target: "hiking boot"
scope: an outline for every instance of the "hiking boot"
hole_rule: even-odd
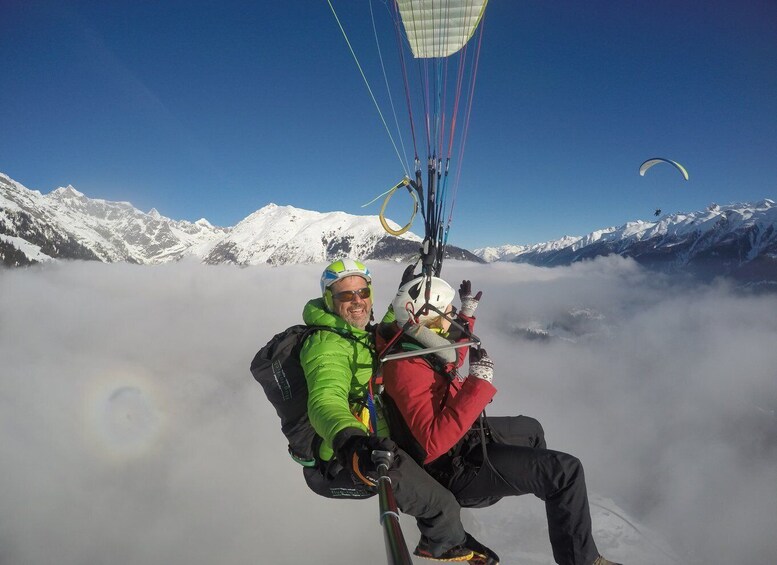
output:
[[[473,556],[469,561],[469,565],[499,565],[499,556],[493,551],[476,540],[471,534],[467,533],[465,545],[467,548],[473,551]]]
[[[591,565],[623,565],[621,564],[610,561],[603,557],[604,556],[599,555],[594,561]]]
[[[460,562],[469,561],[474,555],[473,551],[467,548],[463,545],[458,545],[447,550],[439,556],[435,556],[430,552],[419,544],[414,551],[414,555],[434,561],[443,562]]]

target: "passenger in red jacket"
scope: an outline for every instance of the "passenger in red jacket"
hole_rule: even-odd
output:
[[[524,416],[485,418],[484,409],[495,395],[493,362],[484,350],[467,347],[475,323],[474,312],[483,293],[472,295],[470,282],[465,280],[460,287],[461,308],[456,318],[452,317],[452,303],[456,292],[442,279],[420,276],[402,285],[392,305],[397,321],[380,325],[377,334],[378,352],[414,355],[385,362],[382,369],[385,403],[393,440],[454,494],[462,507],[482,507],[492,505],[505,496],[531,493],[545,501],[550,540],[556,562],[562,565],[617,565],[600,556],[592,536],[590,514],[582,465],[576,457],[546,448],[543,428],[536,419]],[[483,563],[498,564],[498,556],[483,546],[487,558]],[[468,375],[461,375],[458,370],[463,364],[469,348],[470,355]],[[423,537],[415,554],[423,556]]]

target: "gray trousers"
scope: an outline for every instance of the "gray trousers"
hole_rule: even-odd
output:
[[[423,547],[437,556],[450,548],[465,542],[466,535],[460,519],[460,506],[453,493],[442,485],[400,448],[389,473],[397,505],[402,512],[414,516],[423,539]],[[304,475],[309,488],[321,496],[340,499],[361,499],[373,496],[378,492],[375,488],[367,486],[348,469],[342,467],[334,460],[315,468],[304,468]]]

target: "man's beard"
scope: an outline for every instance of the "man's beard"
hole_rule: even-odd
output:
[[[370,320],[370,310],[364,309],[359,311],[353,312],[346,310],[341,315],[344,320],[351,325],[361,330],[365,329]]]

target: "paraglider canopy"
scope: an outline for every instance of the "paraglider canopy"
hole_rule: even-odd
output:
[[[446,3],[442,2],[435,6],[434,2],[420,3],[409,0],[397,0],[397,5],[400,11],[407,38],[415,58],[431,58],[446,57],[460,50],[473,35],[481,19],[488,0],[452,0]]]
[[[658,157],[656,158],[652,158],[645,161],[640,165],[639,172],[640,176],[644,176],[645,174],[650,168],[659,163],[667,163],[673,165],[682,175],[685,180],[689,180],[689,175],[686,169],[679,163],[675,161],[664,158]]]

